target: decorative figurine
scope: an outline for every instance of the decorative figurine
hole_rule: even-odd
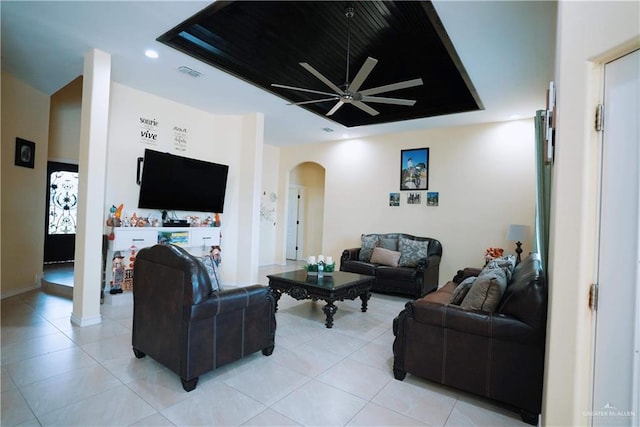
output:
[[[111,286],[109,293],[114,294],[122,293],[122,284],[124,280],[125,276],[125,271],[124,258],[119,251],[116,251],[112,260],[112,270],[113,276]]]

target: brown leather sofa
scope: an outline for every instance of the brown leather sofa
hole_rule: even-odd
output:
[[[463,309],[459,306],[448,303],[452,290],[468,276],[478,275],[479,269],[465,269],[458,272],[453,282],[446,285],[436,292],[416,301],[408,302],[393,324],[395,339],[393,346],[394,358],[394,377],[403,381],[407,372],[417,376],[508,404],[518,409],[524,421],[535,425],[541,412],[547,309],[547,286],[539,259],[533,253],[516,266],[494,313]]]
[[[133,298],[134,302],[132,344],[135,356],[139,358],[148,355],[179,375],[186,392],[195,389],[199,376],[224,364],[234,361],[259,350],[267,356],[273,353],[276,323],[274,299],[266,286],[256,285],[229,289],[213,292],[209,276],[200,261],[181,248],[173,245],[156,245],[139,251],[134,266]]]
[[[368,234],[364,237],[376,236],[382,241],[392,241],[402,238],[417,242],[428,242],[427,256],[418,260],[415,266],[395,266],[383,265],[371,262],[361,257],[361,247],[345,249],[342,253],[340,263],[340,270],[360,274],[375,276],[375,281],[371,291],[387,293],[407,295],[415,298],[419,298],[437,289],[439,277],[439,267],[442,254],[442,247],[439,241],[432,238],[420,237],[402,233],[388,233],[384,234]]]

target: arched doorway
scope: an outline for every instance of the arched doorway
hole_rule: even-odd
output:
[[[286,259],[303,260],[310,256],[322,253],[324,210],[325,169],[315,162],[304,162],[293,168],[289,174],[289,183],[287,205],[287,212]]]

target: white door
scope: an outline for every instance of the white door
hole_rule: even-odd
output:
[[[596,315],[592,420],[594,426],[614,425],[619,426],[639,425],[638,389],[640,385],[639,340],[639,319],[638,311],[640,294],[639,275],[639,256],[640,150],[640,50],[625,56],[605,65],[604,86],[604,128],[602,138],[602,158],[599,255],[597,272],[598,296]]]
[[[303,201],[304,193],[304,189],[299,187],[290,187],[288,195],[287,221],[286,254],[286,259],[297,260],[303,257],[302,251],[303,233],[304,235],[303,213],[304,205]]]

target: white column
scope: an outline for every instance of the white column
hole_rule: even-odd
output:
[[[78,225],[76,239],[72,323],[83,326],[101,323],[100,304],[100,292],[102,276],[102,239],[104,215],[104,203],[107,148],[107,135],[109,112],[111,56],[104,52],[94,49],[86,53],[84,63],[79,156],[79,188]]]
[[[260,229],[260,200],[264,131],[264,116],[260,113],[243,116],[242,132],[240,172],[239,210],[237,256],[237,283],[242,286],[257,283],[258,278]]]

